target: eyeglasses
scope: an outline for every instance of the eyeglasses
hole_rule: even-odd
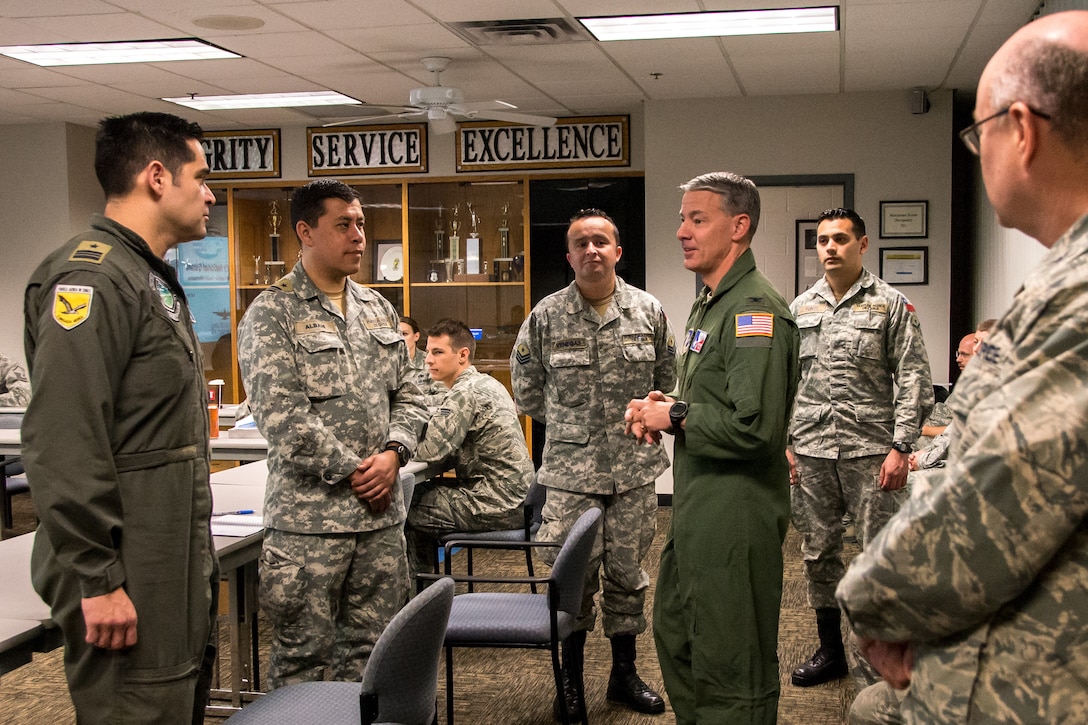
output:
[[[966,352],[957,350],[955,353],[955,358],[959,359],[960,358],[967,358],[972,356],[973,352]]]
[[[1011,105],[987,117],[978,121],[963,129],[959,134],[960,138],[971,153],[978,156],[980,152],[980,127],[986,123],[1009,113],[1011,108]],[[1028,110],[1034,115],[1048,121],[1051,120],[1051,116],[1030,106],[1027,106]]]

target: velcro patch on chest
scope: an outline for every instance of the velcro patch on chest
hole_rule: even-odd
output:
[[[774,327],[774,314],[761,312],[738,313],[735,317],[736,338],[751,337],[773,337]]]
[[[317,332],[327,332],[336,333],[336,327],[333,322],[325,320],[302,320],[295,323],[294,327],[296,335],[311,334]]]

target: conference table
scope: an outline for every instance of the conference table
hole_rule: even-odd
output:
[[[249,435],[229,437],[229,431],[221,431],[220,437],[210,439],[211,451],[211,458],[215,460],[224,460],[246,462],[261,460],[267,456],[267,441],[262,437]],[[7,456],[17,456],[21,454],[21,431],[17,428],[0,428],[0,457]]]

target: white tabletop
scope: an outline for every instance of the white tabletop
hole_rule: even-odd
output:
[[[211,439],[211,458],[218,460],[256,461],[267,457],[267,442],[264,438],[256,437],[230,438],[224,437]],[[0,428],[0,455],[12,456],[21,454],[21,431],[17,429],[10,429]]]

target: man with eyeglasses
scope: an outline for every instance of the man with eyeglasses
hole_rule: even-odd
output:
[[[894,722],[898,710],[905,722],[1082,722],[1088,707],[1088,586],[1088,300],[1088,44],[1088,12],[1074,11],[1044,16],[1016,32],[988,62],[979,84],[974,125],[963,133],[964,142],[979,155],[987,193],[1001,223],[1034,237],[1049,250],[977,352],[949,401],[953,417],[948,465],[925,476],[910,500],[852,565],[836,592],[865,654],[889,684],[866,689],[855,701],[850,721]]]

